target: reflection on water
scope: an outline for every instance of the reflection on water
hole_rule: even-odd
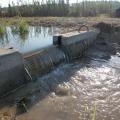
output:
[[[58,28],[53,27],[49,27],[33,26],[35,27],[31,26],[29,28],[29,32],[25,34],[21,34],[18,32],[16,27],[14,26],[10,26],[12,27],[6,27],[6,34],[4,36],[0,37],[0,46],[1,48],[8,47],[12,47],[18,49],[20,52],[26,54],[24,53],[28,53],[34,51],[35,51],[44,47],[46,47],[52,44],[52,39],[53,35],[58,34],[57,29]]]

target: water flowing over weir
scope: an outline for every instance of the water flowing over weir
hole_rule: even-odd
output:
[[[96,39],[99,32],[100,31],[95,30],[94,32],[93,30],[91,31],[85,32],[85,31],[81,33],[77,32],[72,32],[65,34],[63,34],[59,36],[54,36],[53,39],[53,44],[55,45],[48,48],[42,50],[33,54],[29,55],[25,57],[25,64],[26,68],[31,76],[32,78],[37,79],[37,77],[43,75],[43,74],[48,72],[54,67],[60,64],[71,61],[72,60],[81,57],[85,51],[93,42]]]
[[[58,65],[82,56],[84,52],[90,45],[94,43],[94,41],[99,33],[99,31],[97,30],[89,30],[91,31],[78,32],[74,32],[63,34],[59,36],[54,36],[53,39],[53,44],[52,46],[41,50],[37,52],[33,53],[29,55],[24,56],[24,64],[22,59],[23,57],[20,53],[14,50],[8,49],[6,49],[7,53],[6,55],[6,52],[0,54],[1,59],[3,58],[7,61],[2,63],[1,62],[2,66],[0,66],[0,80],[0,84],[2,87],[0,87],[0,95],[2,95],[18,87],[27,82],[29,82],[29,80],[37,80],[37,77],[41,76],[46,73],[47,73],[56,66]],[[10,59],[16,60],[16,58],[21,58],[15,62]],[[3,76],[4,71],[6,76]],[[10,77],[8,76],[12,76],[11,79],[9,79]],[[20,80],[15,79],[17,78],[20,78]],[[3,72],[3,67],[5,67],[4,70]],[[2,86],[6,85],[6,87],[4,87]],[[9,58],[9,59],[7,58],[8,56]],[[8,65],[7,66],[7,67],[4,66]],[[22,79],[21,77],[22,75]]]
[[[33,79],[33,76],[35,80],[36,79],[38,75],[39,76],[40,76],[48,72],[55,66],[61,63],[65,62],[66,57],[65,56],[64,52],[59,49],[59,48],[52,46],[52,47],[44,49],[44,50],[38,52],[31,55],[25,57],[25,64],[26,68],[29,72]]]
[[[7,95],[1,96],[0,100],[0,119],[21,120],[84,120],[93,120],[93,118],[96,120],[119,120],[120,116],[120,36],[120,30],[112,33],[104,32],[101,31],[96,38],[98,38],[95,41],[91,42],[92,46],[88,45],[89,49],[87,50],[83,47],[85,52],[81,53],[84,55],[79,59],[73,60],[79,57],[80,54],[73,54],[72,51],[72,47],[69,55],[65,48],[69,43],[69,41],[71,45],[77,45],[81,42],[77,38],[75,42],[74,42],[63,35],[54,37],[54,45],[39,51],[33,53],[23,57],[19,52],[13,49],[0,50],[0,55],[2,59],[0,59],[0,66],[2,65],[2,68],[0,67],[0,82],[1,88],[7,92],[15,88],[20,86],[20,88],[11,92]],[[4,75],[1,74],[2,70],[6,71]],[[25,75],[26,72],[28,79],[24,79]],[[73,55],[70,59],[69,56],[72,52]],[[8,87],[9,85],[9,89],[4,89]],[[82,42],[85,39],[81,39]],[[65,46],[66,41],[68,43]],[[70,61],[70,63],[64,63]],[[0,91],[1,95],[3,91]],[[25,82],[30,82],[26,84]],[[74,36],[75,39],[75,33]]]

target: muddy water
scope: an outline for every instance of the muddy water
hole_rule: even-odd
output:
[[[87,56],[73,63],[63,65],[56,69],[50,73],[34,82],[24,86],[20,89],[8,96],[1,100],[1,108],[0,110],[1,120],[11,119],[15,118],[17,120],[93,120],[95,115],[95,120],[120,120],[120,59],[119,55],[111,55],[109,59],[99,59],[99,54],[95,57],[91,57]],[[20,108],[16,108],[17,100],[22,99],[20,98],[25,97],[29,100],[26,104],[27,110],[25,113],[21,112]]]

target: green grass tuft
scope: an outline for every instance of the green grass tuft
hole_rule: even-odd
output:
[[[5,33],[5,28],[2,26],[0,26],[0,35],[4,35]]]
[[[18,34],[22,37],[27,35],[28,34],[29,26],[27,22],[23,20],[20,20],[20,22],[16,24],[11,26],[11,29],[13,33]]]
[[[0,35],[1,37],[5,35],[6,31],[4,26],[0,25]]]
[[[20,34],[24,34],[28,33],[28,23],[25,21],[21,21],[18,28],[19,28],[19,32]]]
[[[95,120],[96,112],[96,103],[95,103],[93,112],[92,116],[92,120]]]

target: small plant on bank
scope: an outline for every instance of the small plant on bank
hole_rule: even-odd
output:
[[[88,107],[86,104],[85,109],[83,116],[83,119],[86,120],[96,120],[96,103],[95,103],[93,108],[92,105],[90,109],[89,106]]]
[[[20,20],[20,22],[13,26],[11,26],[12,33],[14,34],[18,34],[22,40],[25,40],[27,38],[29,30],[28,32],[29,28],[29,26],[27,22],[23,20]]]
[[[94,109],[92,115],[92,120],[95,120],[96,114],[96,104],[95,102]]]
[[[28,23],[25,21],[21,21],[18,28],[19,28],[19,32],[20,34],[24,34],[28,33]]]
[[[0,25],[0,37],[3,37],[5,35],[6,31],[4,26]]]
[[[19,33],[21,35],[28,33],[28,27],[29,27],[27,22],[22,20],[21,19],[20,23],[15,24],[17,25],[11,26],[11,28],[13,33]]]

